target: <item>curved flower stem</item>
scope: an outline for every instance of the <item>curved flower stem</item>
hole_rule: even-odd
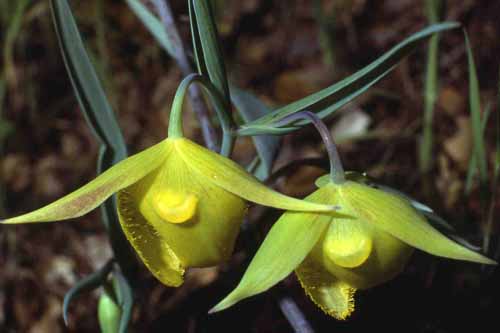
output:
[[[192,67],[188,59],[185,48],[180,37],[168,0],[149,0],[154,5],[165,28],[166,35],[168,35],[173,47],[173,52],[172,56],[175,60],[184,77],[195,72]],[[191,86],[188,92],[193,111],[196,115],[199,121],[205,143],[210,150],[216,151],[218,148],[217,140],[218,142],[217,134],[210,120],[207,108],[203,100],[199,87],[195,86]]]
[[[337,149],[330,132],[324,123],[315,113],[308,111],[301,111],[296,113],[295,113],[288,116],[275,123],[278,126],[291,123],[297,120],[302,119],[309,120],[316,128],[320,135],[322,139],[328,154],[330,165],[330,177],[333,182],[337,184],[341,184],[345,181],[344,170]]]
[[[176,138],[183,137],[182,120],[182,114],[184,98],[190,85],[195,82],[200,84],[208,94],[214,106],[215,111],[220,122],[223,133],[223,139],[220,154],[224,156],[229,156],[232,150],[234,139],[232,132],[232,120],[226,111],[225,113],[225,103],[215,87],[207,78],[201,75],[193,73],[185,77],[180,84],[174,98],[171,109],[168,131],[168,136],[171,138]]]

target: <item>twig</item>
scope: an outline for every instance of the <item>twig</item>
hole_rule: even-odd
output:
[[[165,30],[172,44],[174,54],[172,55],[177,63],[183,75],[186,76],[194,72],[188,58],[184,47],[179,35],[169,4],[167,0],[150,0],[155,7],[165,28]],[[189,97],[193,111],[198,119],[202,130],[202,134],[206,145],[210,150],[216,151],[218,150],[217,137],[215,130],[210,121],[209,115],[200,90],[198,86],[192,85],[189,89]]]
[[[313,333],[314,331],[297,305],[290,297],[281,297],[278,302],[281,310],[296,333]]]

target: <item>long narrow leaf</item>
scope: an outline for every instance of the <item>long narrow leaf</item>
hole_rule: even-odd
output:
[[[188,0],[188,5],[190,22],[191,34],[193,46],[194,56],[198,70],[199,74],[209,77],[208,71],[203,54],[203,50],[198,29],[198,25],[192,0]]]
[[[51,10],[64,61],[82,111],[97,138],[102,142],[100,158],[98,164],[98,173],[102,173],[118,162],[127,157],[126,145],[117,121],[86,51],[70,8],[66,0],[51,0]],[[116,259],[121,268],[129,275],[135,261],[131,250],[120,227],[116,213],[115,197],[111,197],[104,204],[101,209],[103,215],[102,218],[109,234],[111,244]]]
[[[268,135],[261,135],[257,136],[252,136],[252,139],[256,148],[260,161],[258,166],[254,173],[261,180],[266,179],[269,177],[276,153],[279,147],[280,137]],[[255,96],[232,85],[231,88],[231,99],[240,115],[246,123],[265,115],[271,110],[259,99]]]
[[[195,47],[196,57],[200,58],[200,51],[202,52],[203,60],[209,77],[211,81],[217,88],[228,104],[230,99],[229,96],[229,87],[223,58],[214,17],[210,4],[208,0],[190,0],[196,21],[199,45],[195,41]],[[197,49],[201,46],[201,50]],[[190,17],[193,17],[192,12]]]
[[[3,55],[5,75],[7,79],[11,79],[15,75],[14,68],[13,53],[14,55],[14,45],[17,38],[21,30],[23,20],[25,11],[30,3],[30,0],[18,0],[14,11],[11,15],[10,20],[8,20],[8,26],[6,30],[5,38],[3,47]]]
[[[476,68],[472,51],[468,36],[464,29],[464,34],[467,52],[469,77],[469,97],[473,136],[474,158],[476,159],[479,172],[480,182],[483,186],[488,181],[487,163],[487,159],[485,150],[481,119],[480,94]]]
[[[105,144],[109,146],[122,158],[126,157],[126,147],[119,127],[114,114],[87,54],[70,8],[66,0],[51,0],[51,6],[55,27],[57,33],[65,63],[74,89],[81,108],[88,122],[94,131],[97,137]]]
[[[466,179],[465,186],[465,195],[469,195],[472,189],[474,182],[474,180],[477,174],[478,169],[477,167],[476,148],[477,147],[473,146],[472,153],[468,166]],[[484,115],[481,120],[481,133],[482,137],[484,137],[487,124],[489,120],[491,113],[491,109],[492,105],[488,105],[485,109]]]
[[[144,25],[152,34],[157,41],[167,52],[171,56],[175,58],[175,49],[173,45],[173,41],[169,37],[165,29],[160,20],[151,13],[151,11],[138,0],[126,0],[127,3],[132,11],[134,12]]]
[[[430,38],[427,56],[427,62],[424,86],[424,106],[423,129],[423,135],[420,147],[420,171],[423,173],[428,173],[431,167],[432,159],[433,133],[433,128],[434,106],[438,92],[438,60],[439,34],[435,34]],[[427,14],[430,23],[437,23],[439,19],[439,9],[441,4],[441,0],[426,0]]]
[[[454,22],[446,22],[444,23],[432,25],[412,35],[397,45],[373,62],[357,72],[341,81],[307,97],[280,108],[263,117],[242,126],[237,133],[241,135],[272,134],[283,134],[297,129],[308,122],[299,122],[291,126],[284,124],[280,127],[273,126],[274,123],[293,113],[306,109],[313,112],[317,112],[320,117],[323,118],[328,116],[369,88],[394,69],[400,60],[409,54],[423,41],[436,33],[456,28],[461,24]]]
[[[111,260],[98,270],[90,274],[79,281],[65,294],[63,302],[63,310],[62,308],[64,324],[68,325],[68,314],[69,306],[73,300],[74,300],[84,293],[89,292],[103,285],[106,281],[108,275],[111,271],[113,267],[113,261]]]

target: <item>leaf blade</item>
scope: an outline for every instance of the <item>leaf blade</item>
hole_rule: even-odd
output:
[[[161,22],[158,18],[151,13],[151,11],[138,0],[125,0],[130,8],[136,15],[148,30],[149,30],[156,40],[169,55],[175,58],[175,45],[174,41],[169,36]]]
[[[93,130],[96,136],[104,143],[109,146],[123,159],[127,156],[125,143],[120,129],[115,116],[109,103],[104,93],[103,89],[86,51],[70,7],[66,0],[51,0],[51,10],[56,31],[64,60],[67,70],[81,109],[87,121]]]
[[[263,117],[241,127],[238,132],[241,135],[270,134],[268,133],[281,134],[290,132],[297,129],[301,126],[307,124],[307,122],[298,122],[299,125],[289,126],[284,125],[279,128],[272,125],[274,123],[293,113],[306,109],[313,112],[317,112],[320,117],[323,118],[329,115],[359,95],[392,71],[400,60],[414,50],[419,43],[438,32],[456,28],[461,24],[454,22],[445,22],[438,24],[432,25],[410,36],[392,48],[376,60],[350,76],[318,92],[280,108]]]
[[[270,110],[262,101],[255,96],[233,85],[231,87],[231,99],[237,110],[242,117],[245,123],[252,121],[268,113]],[[271,172],[272,166],[278,150],[281,137],[269,135],[262,135],[258,136],[251,136],[261,162],[257,168],[255,175],[262,175],[259,179],[263,180],[268,178]]]
[[[198,51],[202,52],[203,61],[205,65],[208,76],[210,80],[217,88],[228,104],[229,100],[229,85],[227,79],[226,71],[221,49],[214,17],[210,3],[206,0],[190,0],[196,21],[199,44],[195,43],[196,53],[197,59],[200,55]],[[201,45],[201,50],[199,49]]]
[[[474,154],[479,172],[480,182],[483,187],[488,182],[487,159],[484,144],[481,117],[480,94],[476,68],[473,55],[472,50],[468,36],[464,29],[464,36],[466,44],[469,76],[469,96],[470,110],[472,125]]]

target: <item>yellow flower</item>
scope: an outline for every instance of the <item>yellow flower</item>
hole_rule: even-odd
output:
[[[305,199],[314,202],[328,204],[334,203],[341,206],[343,212],[353,217],[349,218],[338,218],[327,213],[285,212],[274,225],[253,259],[239,284],[228,296],[213,308],[211,312],[219,311],[231,306],[243,299],[267,290],[295,270],[297,276],[306,293],[324,312],[338,319],[346,319],[354,309],[354,294],[356,290],[370,288],[393,278],[401,271],[415,248],[437,256],[488,264],[497,264],[480,254],[472,251],[449,239],[433,228],[405,197],[379,190],[365,184],[350,180],[337,184],[330,181],[328,176],[323,176],[316,183],[320,188]]]
[[[149,270],[163,283],[170,286],[179,286],[183,281],[184,270],[188,267],[204,267],[214,265],[228,258],[231,254],[240,225],[247,209],[245,200],[285,210],[314,211],[333,211],[336,207],[299,200],[278,193],[264,186],[233,161],[181,137],[167,139],[146,150],[128,158],[112,167],[84,186],[70,194],[44,207],[27,214],[1,221],[6,224],[56,221],[82,216],[99,205],[116,191],[119,220],[125,235]]]

